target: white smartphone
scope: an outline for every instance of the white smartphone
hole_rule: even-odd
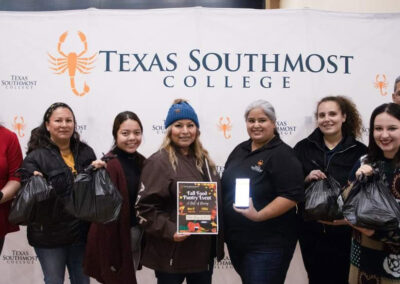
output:
[[[249,203],[250,183],[250,179],[248,178],[237,178],[236,180],[235,193],[235,207],[242,208],[247,208],[249,207]]]

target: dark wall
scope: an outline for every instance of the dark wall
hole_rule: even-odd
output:
[[[0,10],[5,11],[46,11],[61,10],[84,9],[92,7],[100,9],[141,9],[162,8],[191,7],[195,6],[229,8],[246,8],[265,9],[265,0],[0,0]]]

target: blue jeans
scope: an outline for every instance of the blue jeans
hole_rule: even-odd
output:
[[[234,268],[241,278],[243,284],[283,284],[285,280],[287,271],[295,249],[295,242],[292,246],[279,248],[269,248],[262,244],[250,244],[239,242],[229,242],[227,245],[231,261]]]
[[[67,266],[71,284],[89,284],[89,277],[83,274],[83,261],[85,249],[85,244],[76,244],[54,248],[34,248],[37,255],[43,271],[45,284],[64,284],[65,269]]]

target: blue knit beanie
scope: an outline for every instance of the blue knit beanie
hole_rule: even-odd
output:
[[[179,120],[184,119],[188,119],[193,121],[199,129],[199,123],[197,115],[193,108],[187,103],[187,102],[183,101],[179,103],[177,103],[172,105],[169,110],[165,121],[165,128],[166,128],[176,121]]]

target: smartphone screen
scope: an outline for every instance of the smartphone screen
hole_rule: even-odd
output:
[[[250,179],[248,178],[238,178],[237,180],[236,178],[235,195],[235,207],[242,208],[248,208],[249,206],[249,199],[250,183]]]

